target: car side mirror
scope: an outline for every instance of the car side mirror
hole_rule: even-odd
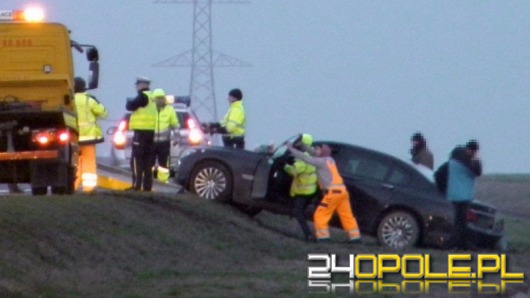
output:
[[[96,61],[91,61],[89,67],[89,76],[88,89],[95,89],[98,87],[99,77],[99,63]]]
[[[99,59],[99,55],[98,50],[94,47],[90,47],[92,48],[89,48],[86,54],[87,60],[91,62],[97,62]]]
[[[118,128],[114,126],[113,127],[109,127],[106,131],[106,134],[109,135],[114,135],[116,132]]]

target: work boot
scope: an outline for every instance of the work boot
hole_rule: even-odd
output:
[[[362,244],[361,239],[359,238],[353,238],[355,239],[350,239],[349,238],[348,243],[353,244]]]

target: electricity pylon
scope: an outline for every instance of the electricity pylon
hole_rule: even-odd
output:
[[[189,3],[193,3],[194,12],[193,19],[192,49],[181,53],[153,65],[156,67],[191,67],[191,75],[189,92],[191,97],[191,105],[194,110],[202,121],[219,121],[217,109],[214,85],[214,67],[235,67],[252,66],[248,63],[219,52],[213,49],[212,44],[212,26],[211,11],[213,3],[228,4],[236,4],[251,3],[247,0],[155,0],[155,3],[176,3],[180,4]]]

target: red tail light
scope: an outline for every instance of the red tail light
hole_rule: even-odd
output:
[[[190,117],[187,121],[187,126],[190,130],[194,130],[192,129],[197,128],[197,125],[195,121],[191,118]]]
[[[127,120],[123,120],[121,121],[120,122],[118,127],[118,131],[123,131],[121,132],[128,130],[128,122]]]
[[[467,222],[477,222],[479,221],[479,217],[477,213],[474,211],[470,209],[468,209],[466,215]]]
[[[70,135],[68,131],[64,131],[60,132],[57,138],[60,144],[66,144],[70,139]]]
[[[47,132],[40,132],[36,135],[35,140],[36,142],[43,146],[47,145],[50,141],[51,138],[49,133]]]

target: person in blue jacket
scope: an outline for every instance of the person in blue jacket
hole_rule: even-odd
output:
[[[467,210],[471,201],[474,199],[475,183],[476,178],[482,175],[482,163],[478,155],[479,147],[479,142],[475,140],[471,140],[464,146],[458,146],[452,151],[448,166],[447,183],[446,196],[448,200],[452,202],[455,208],[455,243],[457,247],[465,249],[466,247],[467,231],[466,227],[467,223],[466,218]]]

